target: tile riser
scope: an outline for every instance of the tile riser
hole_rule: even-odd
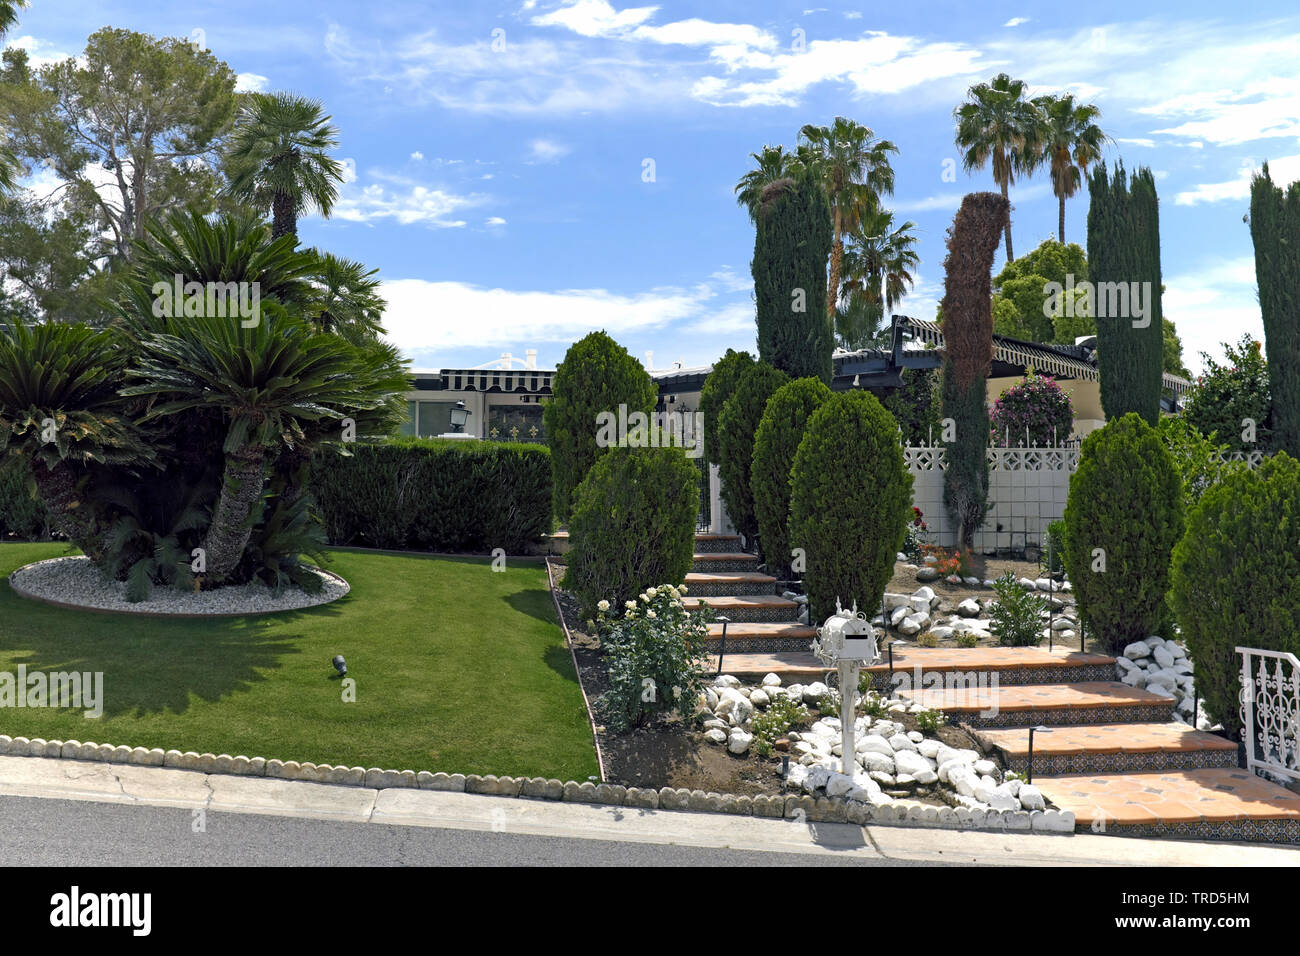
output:
[[[694,543],[694,549],[696,553],[725,553],[742,551],[741,542],[738,538],[725,538],[713,540],[697,537]]]
[[[757,562],[753,560],[738,559],[697,559],[693,561],[691,571],[701,573],[739,571],[752,572],[757,571]]]
[[[702,582],[688,583],[688,597],[748,596],[759,595],[772,595],[777,593],[772,582]]]
[[[1130,772],[1154,772],[1179,769],[1199,769],[1215,767],[1233,768],[1237,766],[1236,752],[1223,750],[1196,750],[1192,751],[1167,751],[1120,753],[1035,754],[1033,768],[1035,777],[1081,774],[1108,774]],[[1008,755],[999,749],[1007,769],[1022,773],[1027,772],[1028,760],[1026,754]]]
[[[1040,668],[976,669],[965,670],[960,673],[989,674],[988,681],[992,682],[992,675],[996,673],[999,686],[1020,686],[1101,681],[1117,681],[1116,665],[1088,665]],[[890,677],[888,671],[873,673],[872,687],[881,693],[890,689]],[[895,671],[912,674],[912,670],[900,664]],[[922,668],[922,675],[930,673],[951,673],[942,671],[926,671]]]
[[[1166,722],[1172,720],[1172,700],[1167,704],[1147,704],[1120,707],[1112,706],[1062,708],[1058,709],[1000,711],[986,716],[979,711],[951,710],[946,713],[952,721],[967,725],[972,728],[1007,728],[1043,725],[1054,726],[1129,723]]]
[[[809,652],[811,638],[763,637],[734,637],[728,635],[726,646],[727,654],[803,652]],[[706,639],[705,645],[709,653],[717,654],[721,647],[721,639],[714,637]]]

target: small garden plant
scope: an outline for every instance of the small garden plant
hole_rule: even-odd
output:
[[[637,600],[626,600],[622,617],[610,619],[611,604],[604,599],[597,604],[597,621],[606,655],[610,688],[600,699],[608,728],[619,734],[644,725],[658,714],[670,713],[689,718],[704,688],[708,614],[688,610],[683,600],[684,587],[669,585],[648,588]]]
[[[767,709],[753,718],[751,726],[754,737],[754,749],[761,757],[767,757],[772,754],[775,741],[794,727],[804,725],[812,719],[807,708],[786,696],[782,695],[773,699]]]
[[[1018,583],[1013,574],[1009,571],[994,582],[993,586],[999,598],[990,611],[993,631],[1003,646],[1036,646],[1041,643],[1041,614],[1046,607],[1046,602]]]
[[[947,716],[940,710],[920,710],[914,716],[919,730],[924,733],[934,735],[939,728],[947,723]]]

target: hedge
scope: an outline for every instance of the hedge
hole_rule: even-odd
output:
[[[11,538],[26,540],[36,540],[49,537],[49,518],[44,504],[36,497],[31,476],[26,461],[16,457],[0,458],[0,540]]]
[[[327,451],[313,462],[310,485],[331,544],[397,549],[482,552],[502,547],[507,553],[522,553],[551,530],[552,477],[549,448],[541,445],[442,439],[402,439],[384,443],[350,445],[350,458]]]
[[[1204,492],[1188,519],[1186,531],[1173,553],[1171,602],[1195,669],[1196,686],[1211,719],[1222,724],[1234,738],[1241,725],[1239,706],[1241,659],[1235,651],[1236,645],[1300,654],[1300,464],[1281,451],[1254,470],[1238,467]]]
[[[719,423],[719,474],[722,482],[721,493],[728,515],[735,528],[751,545],[758,531],[751,481],[755,437],[768,401],[777,390],[791,380],[787,374],[764,362],[758,362],[743,373],[731,397],[724,404]]]
[[[566,571],[562,586],[576,594],[584,617],[595,617],[599,600],[608,600],[615,614],[621,614],[626,601],[633,600],[648,587],[682,583],[693,562],[695,523],[697,514],[699,471],[679,448],[638,448],[618,447],[601,456],[575,491]]]

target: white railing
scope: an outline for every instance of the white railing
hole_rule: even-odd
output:
[[[1300,659],[1289,653],[1236,646],[1236,652],[1242,655],[1241,688],[1241,711],[1247,766],[1253,773],[1259,769],[1300,781],[1298,734],[1300,730]]]

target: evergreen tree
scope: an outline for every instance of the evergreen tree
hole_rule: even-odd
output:
[[[1258,291],[1265,332],[1275,447],[1300,459],[1300,294],[1296,291],[1300,276],[1300,182],[1293,183],[1284,190],[1274,184],[1265,163],[1262,173],[1252,180],[1250,226],[1254,246]]]
[[[1104,163],[1096,167],[1089,178],[1088,261],[1095,297],[1090,309],[1097,327],[1101,401],[1108,421],[1134,411],[1152,425],[1158,422],[1164,349],[1159,239],[1158,204],[1154,178],[1149,168],[1141,167],[1128,178],[1121,163],[1111,178]]]
[[[751,265],[757,303],[758,344],[760,359],[796,378],[817,376],[829,385],[832,378],[833,331],[826,310],[828,260],[832,243],[830,208],[823,188],[810,172],[800,172],[794,177],[778,180],[765,187],[757,210],[755,251]]]

